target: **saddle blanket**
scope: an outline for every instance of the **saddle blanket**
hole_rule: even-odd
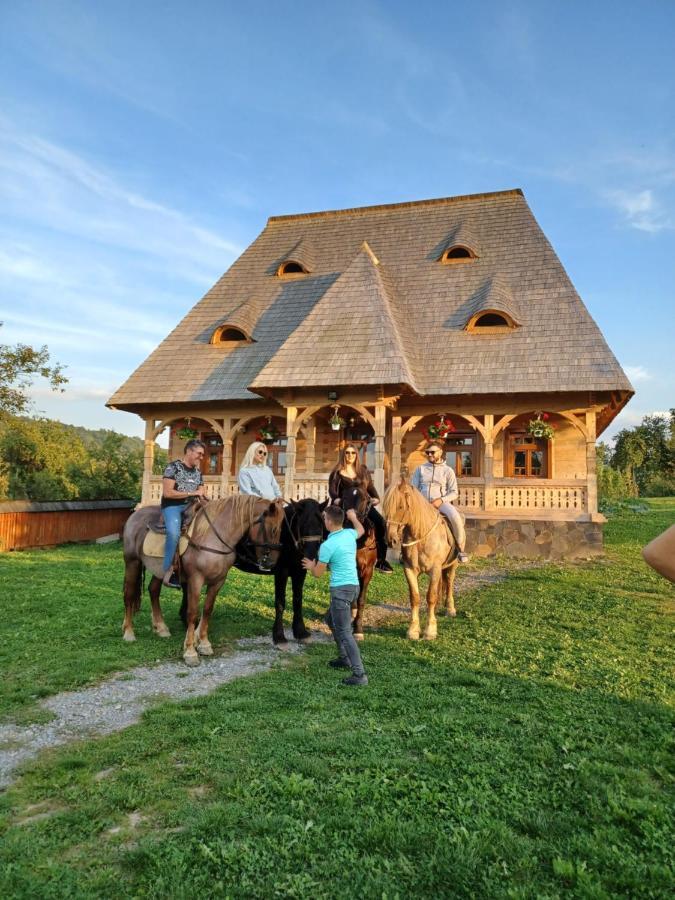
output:
[[[144,556],[163,560],[166,535],[149,530],[144,539],[142,551]],[[181,557],[187,548],[193,530],[195,519],[193,518],[188,527],[186,532],[180,535],[178,551]]]

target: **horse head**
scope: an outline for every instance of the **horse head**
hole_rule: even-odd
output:
[[[268,501],[260,500],[255,504],[254,511],[256,517],[249,527],[248,536],[254,547],[258,567],[263,572],[271,572],[279,557],[282,546],[280,542],[281,530],[285,517],[284,510],[281,500]]]
[[[400,483],[392,485],[386,493],[383,499],[383,514],[386,520],[386,540],[388,545],[395,549],[400,548],[404,528],[410,523],[410,496],[412,489],[408,483],[402,478]]]
[[[344,490],[341,497],[341,506],[345,513],[352,509],[356,511],[357,517],[362,523],[367,515],[372,503],[370,496],[365,487],[359,486],[352,486]]]
[[[296,550],[303,556],[313,560],[317,559],[319,546],[324,536],[324,527],[322,515],[322,505],[314,499],[306,498],[289,504],[286,508],[286,523]]]

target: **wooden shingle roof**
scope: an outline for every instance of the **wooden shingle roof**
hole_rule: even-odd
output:
[[[251,399],[267,389],[313,385],[379,384],[423,395],[621,390],[633,390],[532,214],[520,190],[270,218],[262,233],[108,402],[129,409],[142,404]],[[520,325],[507,334],[477,334],[464,331],[469,318],[487,302],[498,302]],[[218,324],[238,321],[252,329],[253,343],[215,345],[208,343]],[[445,265],[438,260],[452,241],[470,244],[479,257],[459,265]],[[281,279],[275,274],[281,261],[295,256],[310,269],[310,274]]]

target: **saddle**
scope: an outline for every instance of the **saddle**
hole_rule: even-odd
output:
[[[161,517],[156,521],[148,523],[148,529],[144,539],[142,551],[144,556],[163,561],[165,543],[166,539],[166,531]],[[196,504],[193,504],[185,513],[181,527],[181,534],[178,547],[179,556],[182,556],[187,548],[194,527]]]

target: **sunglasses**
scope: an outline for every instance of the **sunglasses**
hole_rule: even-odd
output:
[[[266,456],[267,455],[267,451],[262,449],[258,449],[256,452],[257,454]]]
[[[428,450],[424,452],[426,455],[430,455],[434,456],[441,453],[441,451],[439,450]]]
[[[347,450],[349,451],[345,451],[345,456],[348,455],[356,455],[356,451]]]

